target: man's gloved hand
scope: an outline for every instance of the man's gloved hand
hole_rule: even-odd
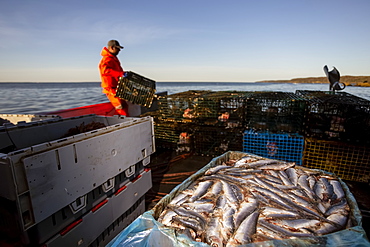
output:
[[[123,77],[127,77],[128,76],[128,72],[124,72]]]

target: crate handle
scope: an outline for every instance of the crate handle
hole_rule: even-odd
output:
[[[150,156],[147,157],[142,160],[142,162],[143,166],[147,166],[150,162]]]
[[[73,202],[69,205],[70,208],[73,213],[74,214],[75,214],[82,209],[85,208],[87,200],[86,201],[87,195],[83,195],[85,196],[82,196],[78,198]]]
[[[146,149],[142,149],[141,151],[142,155],[143,158],[147,156],[147,154]]]
[[[135,165],[130,166],[127,170],[126,168],[125,173],[126,177],[129,177],[135,174]]]
[[[113,178],[106,180],[108,181],[103,184],[102,185],[102,189],[105,193],[109,191],[114,187],[115,183],[115,179],[113,176]]]

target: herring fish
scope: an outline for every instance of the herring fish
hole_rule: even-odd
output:
[[[195,180],[189,187],[181,192],[171,201],[170,201],[157,220],[166,226],[174,229],[177,233],[181,233],[196,241],[206,243],[213,247],[234,247],[242,245],[276,239],[305,238],[312,238],[341,230],[349,226],[351,209],[347,201],[346,195],[339,180],[333,176],[328,175],[321,172],[299,167],[292,163],[246,156],[239,160],[229,160],[206,171],[204,175]]]
[[[204,182],[199,182],[199,183],[196,189],[193,194],[189,199],[190,202],[192,202],[203,196],[207,191],[209,187],[213,184],[213,181],[202,181]]]
[[[255,234],[259,212],[256,210],[247,217],[240,225],[235,232],[234,236],[231,239],[226,245],[227,247],[231,246],[235,246],[235,244],[242,245],[250,243],[252,239],[253,234]]]

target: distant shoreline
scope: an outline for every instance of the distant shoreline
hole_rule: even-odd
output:
[[[259,81],[257,82],[264,83],[296,83],[317,84],[325,84],[329,83],[327,78],[325,77],[309,77],[307,78],[296,78],[289,80],[269,80]],[[370,76],[341,76],[340,78],[340,82],[345,84],[347,86],[369,87],[370,87]]]
[[[188,82],[182,81],[172,81],[174,82],[166,81],[157,81],[157,83],[286,83],[299,84],[297,83],[306,84],[329,84],[327,77],[308,77],[306,78],[296,78],[288,80],[267,80],[251,82],[219,82],[189,81]],[[345,84],[347,86],[370,87],[370,76],[341,76],[340,82]],[[95,82],[88,82],[83,82],[0,82],[0,84],[11,83],[41,83],[39,84],[48,83],[100,83],[99,81]]]

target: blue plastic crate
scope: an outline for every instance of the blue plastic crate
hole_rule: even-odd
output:
[[[243,137],[243,152],[251,153],[257,155],[267,158],[275,159],[290,162],[294,162],[298,165],[302,165],[302,158],[304,147],[304,137],[298,134],[294,133],[276,134],[268,132],[257,132],[253,130],[245,130]]]

